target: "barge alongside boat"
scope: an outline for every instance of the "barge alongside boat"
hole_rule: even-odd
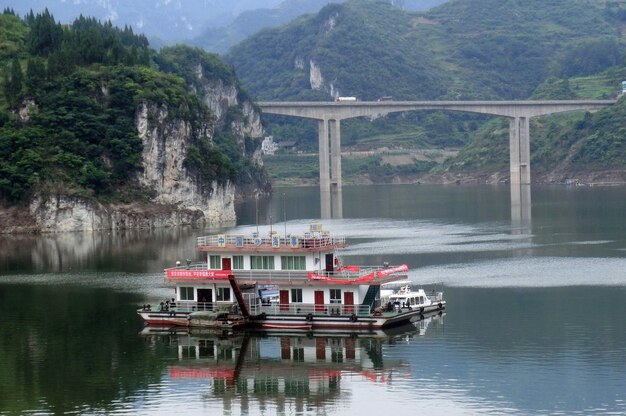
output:
[[[344,266],[337,252],[346,246],[345,238],[333,236],[318,224],[311,224],[310,230],[302,235],[279,235],[270,232],[269,237],[261,237],[258,232],[250,236],[222,234],[198,238],[196,249],[206,254],[206,261],[177,266],[165,270],[167,280],[175,285],[175,296],[169,304],[162,304],[156,311],[147,306],[136,311],[148,324],[233,329],[247,328],[277,331],[318,331],[344,329],[356,332],[384,329],[408,323],[426,313],[444,310],[446,303],[441,292],[434,292],[428,295],[421,289],[400,303],[395,297],[381,297],[381,285],[407,279],[408,268],[405,264],[394,266]]]

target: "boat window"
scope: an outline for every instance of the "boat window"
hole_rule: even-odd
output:
[[[230,288],[217,288],[216,291],[216,301],[230,301]]]
[[[180,352],[181,358],[186,359],[195,359],[196,357],[196,350],[195,346],[183,345],[184,346],[180,346]]]
[[[211,340],[205,340],[201,339],[198,341],[199,351],[199,357],[202,358],[213,358],[215,355],[215,341]]]
[[[274,270],[274,256],[250,256],[251,265],[251,269]]]
[[[305,256],[281,256],[281,270],[306,270],[306,260]]]
[[[291,289],[291,302],[294,303],[302,303],[302,289]]]
[[[233,262],[232,266],[234,270],[240,269],[244,269],[244,257],[241,255],[233,255],[232,260],[234,261]]]
[[[222,267],[221,260],[221,256],[219,255],[210,255],[209,258],[209,268],[212,269],[220,270]]]
[[[420,304],[423,303],[424,303],[423,297],[421,295],[420,297]]]
[[[233,347],[231,346],[227,346],[223,347],[218,347],[218,358],[226,360],[232,360],[233,358]]]
[[[330,303],[340,304],[341,302],[341,289],[331,289],[329,290],[330,294]]]
[[[194,288],[192,287],[181,287],[179,288],[180,294],[180,300],[189,300],[193,301],[195,299],[194,292]]]
[[[343,351],[341,350],[333,350],[335,349],[331,350],[331,362],[341,363],[344,361],[343,356]]]
[[[294,348],[293,351],[293,361],[300,362],[304,362],[304,348]]]

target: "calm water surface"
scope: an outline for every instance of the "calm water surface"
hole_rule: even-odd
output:
[[[365,186],[344,188],[344,219],[326,221],[324,227],[347,237],[352,245],[342,254],[348,264],[408,263],[413,282],[442,284],[449,307],[444,316],[432,316],[416,326],[374,338],[240,335],[226,338],[204,333],[190,334],[146,331],[134,311],[137,305],[171,297],[171,289],[163,282],[162,269],[188,257],[195,260],[194,237],[222,230],[186,229],[0,238],[0,414],[229,414],[342,415],[428,412],[437,415],[510,414],[626,414],[626,188],[533,188],[532,224],[511,226],[508,187]],[[320,214],[317,188],[277,188],[274,199],[241,207],[238,227],[243,231],[254,229],[258,213],[261,231],[284,231],[304,230]]]

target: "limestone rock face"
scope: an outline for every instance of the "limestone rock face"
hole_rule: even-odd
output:
[[[143,169],[137,174],[136,181],[153,196],[149,203],[117,204],[104,205],[82,197],[57,194],[36,195],[30,202],[29,213],[35,224],[20,227],[31,232],[57,232],[136,228],[150,228],[186,225],[206,225],[227,226],[236,224],[235,206],[237,187],[229,181],[205,183],[188,173],[184,163],[192,139],[211,142],[216,124],[215,118],[205,117],[204,121],[193,123],[187,120],[174,117],[166,106],[148,102],[141,102],[136,110],[135,124],[143,145],[142,158]],[[242,145],[245,141],[243,137],[254,134],[262,135],[260,116],[251,103],[247,102],[242,107],[243,118],[232,122],[231,132]],[[214,103],[217,112],[225,117],[231,99],[236,99],[236,95],[228,87],[218,90],[226,95],[220,97],[205,95],[206,102]],[[252,192],[265,193],[269,192],[269,182],[252,185]],[[249,156],[253,164],[262,165],[258,152],[252,152]],[[240,192],[251,193],[251,187],[248,183]]]
[[[106,230],[115,230],[133,228],[151,228],[198,224],[204,222],[203,213],[197,210],[181,209],[175,206],[156,205],[142,206],[137,204],[125,205],[111,205],[107,206],[78,197],[59,195],[46,197],[38,196],[31,200],[29,208],[32,217],[36,219],[36,228],[28,230],[42,232],[68,232]]]
[[[235,188],[227,181],[223,186],[216,183],[204,184],[191,177],[184,166],[188,148],[192,136],[210,142],[213,130],[211,125],[205,122],[194,129],[188,121],[168,117],[168,109],[164,106],[159,106],[143,102],[136,111],[136,124],[139,136],[143,143],[143,170],[138,176],[139,184],[155,192],[153,202],[157,204],[179,206],[184,209],[202,212],[208,223],[221,224],[229,223],[235,221],[234,196]]]
[[[228,85],[221,79],[212,79],[206,76],[203,71],[202,65],[197,65],[195,72],[198,81],[195,86],[196,92],[214,114],[217,120],[217,125],[229,129],[237,138],[247,136],[256,139],[260,139],[263,135],[263,129],[261,123],[260,113],[254,107],[252,103],[249,99],[244,98],[240,100],[238,87],[235,85]],[[237,121],[237,125],[233,127],[231,120],[231,126],[225,126],[226,121],[229,109],[239,107],[242,113],[241,119]]]
[[[310,85],[312,90],[321,90],[324,86],[324,80],[321,73],[321,70],[313,60],[310,60]]]

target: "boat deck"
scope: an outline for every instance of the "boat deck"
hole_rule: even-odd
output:
[[[330,235],[314,236],[296,236],[282,237],[278,236],[266,237],[251,237],[240,235],[212,235],[210,236],[198,237],[196,247],[197,251],[226,252],[281,252],[285,253],[296,252],[331,251],[346,247],[347,245],[345,237],[331,237]]]
[[[329,272],[322,270],[313,271],[299,270],[244,270],[240,269],[230,270],[208,270],[206,262],[196,262],[188,264],[165,269],[167,279],[174,281],[194,281],[200,279],[225,280],[232,273],[240,284],[245,284],[306,285],[357,285],[366,284],[377,285],[407,279],[408,275],[400,266],[362,266]],[[371,274],[372,279],[364,282],[357,280]]]

